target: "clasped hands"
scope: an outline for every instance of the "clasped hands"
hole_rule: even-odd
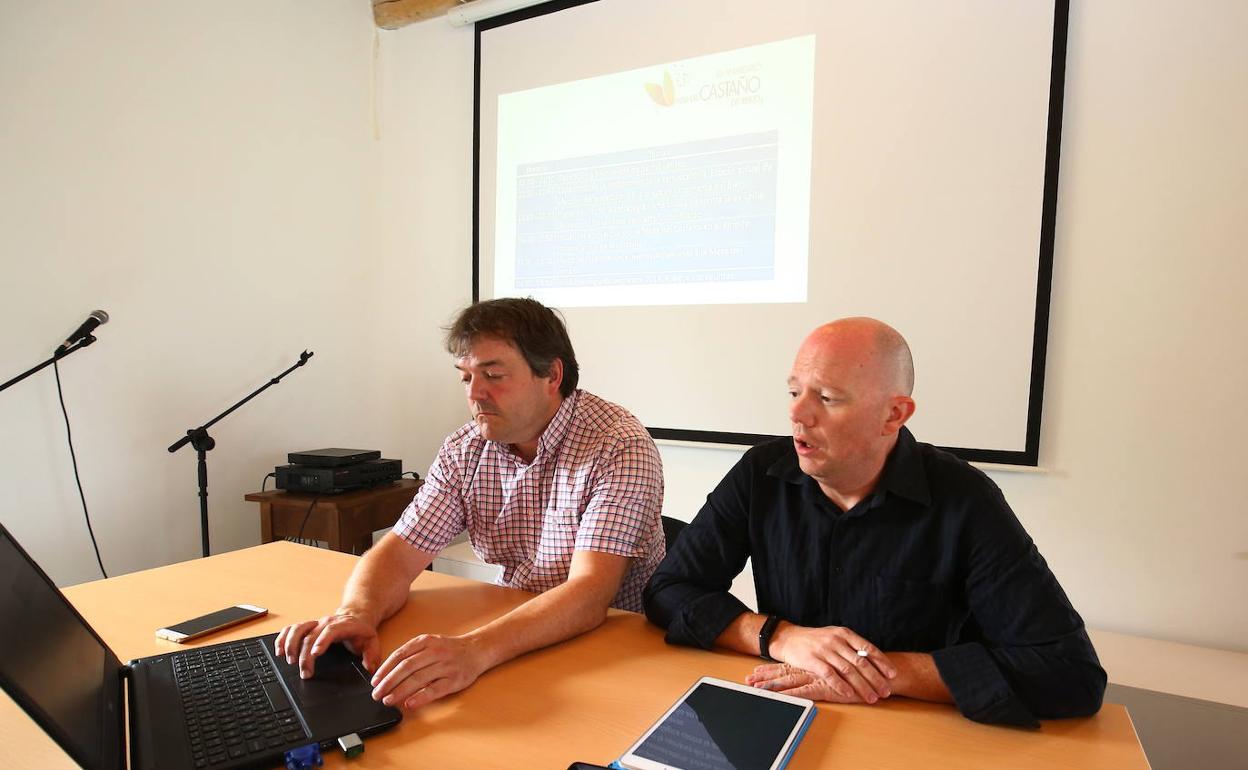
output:
[[[365,669],[372,672],[372,698],[386,705],[414,709],[468,687],[483,673],[487,666],[476,644],[468,637],[427,634],[418,635],[398,647],[379,665],[381,648],[376,625],[345,610],[339,610],[335,614],[285,627],[274,641],[274,653],[292,665],[298,665],[301,678],[307,679],[313,675],[315,660],[335,642],[342,642],[356,654],[360,655]]]
[[[746,679],[746,683],[756,687],[814,700],[839,703],[863,703],[872,704],[893,695],[895,680],[899,672],[895,664],[873,644],[850,629],[838,626],[814,628],[789,625],[773,638],[770,651],[773,657],[782,662],[758,665]]]

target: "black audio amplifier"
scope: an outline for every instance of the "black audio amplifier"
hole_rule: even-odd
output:
[[[399,480],[402,475],[402,461],[397,459],[377,459],[369,461],[336,467],[319,467],[294,464],[283,465],[275,467],[276,487],[281,490],[325,494],[335,494]]]

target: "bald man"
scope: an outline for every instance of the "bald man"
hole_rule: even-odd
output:
[[[1089,715],[1099,710],[1106,681],[1081,619],[995,484],[986,475],[946,452],[916,441],[905,425],[914,412],[912,355],[897,331],[874,319],[849,317],[818,328],[801,344],[788,380],[792,437],[763,443],[746,452],[675,543],[644,590],[645,613],[675,644],[726,648],[766,659],[746,680],[757,686],[824,701],[871,704],[896,696],[955,703],[966,717],[981,722],[1036,726],[1039,719]],[[727,590],[751,558],[760,614],[753,613]]]

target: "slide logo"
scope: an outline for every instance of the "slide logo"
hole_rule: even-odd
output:
[[[762,61],[715,71],[713,79],[709,77],[702,82],[690,83],[690,76],[678,68],[674,79],[670,69],[664,68],[662,75],[662,83],[644,82],[646,91],[653,102],[662,107],[667,107],[694,102],[709,102],[725,100],[733,107],[763,103]],[[677,99],[675,82],[680,82],[683,95]]]
[[[669,72],[665,69],[663,73],[663,80],[662,85],[648,82],[644,84],[647,92],[652,100],[660,106],[669,107],[675,103],[675,90],[673,81]]]

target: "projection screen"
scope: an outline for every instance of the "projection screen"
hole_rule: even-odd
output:
[[[975,460],[1035,465],[1038,458],[1068,5],[1050,0],[894,0],[882,2],[799,0],[776,4],[729,0],[598,0],[546,4],[477,25],[476,199],[474,213],[474,297],[531,296],[564,312],[580,363],[582,387],[628,407],[660,438],[747,444],[788,432],[786,380],[797,346],[810,329],[833,318],[868,314],[886,321],[907,336],[915,356],[917,411],[910,424],[917,437]]]

